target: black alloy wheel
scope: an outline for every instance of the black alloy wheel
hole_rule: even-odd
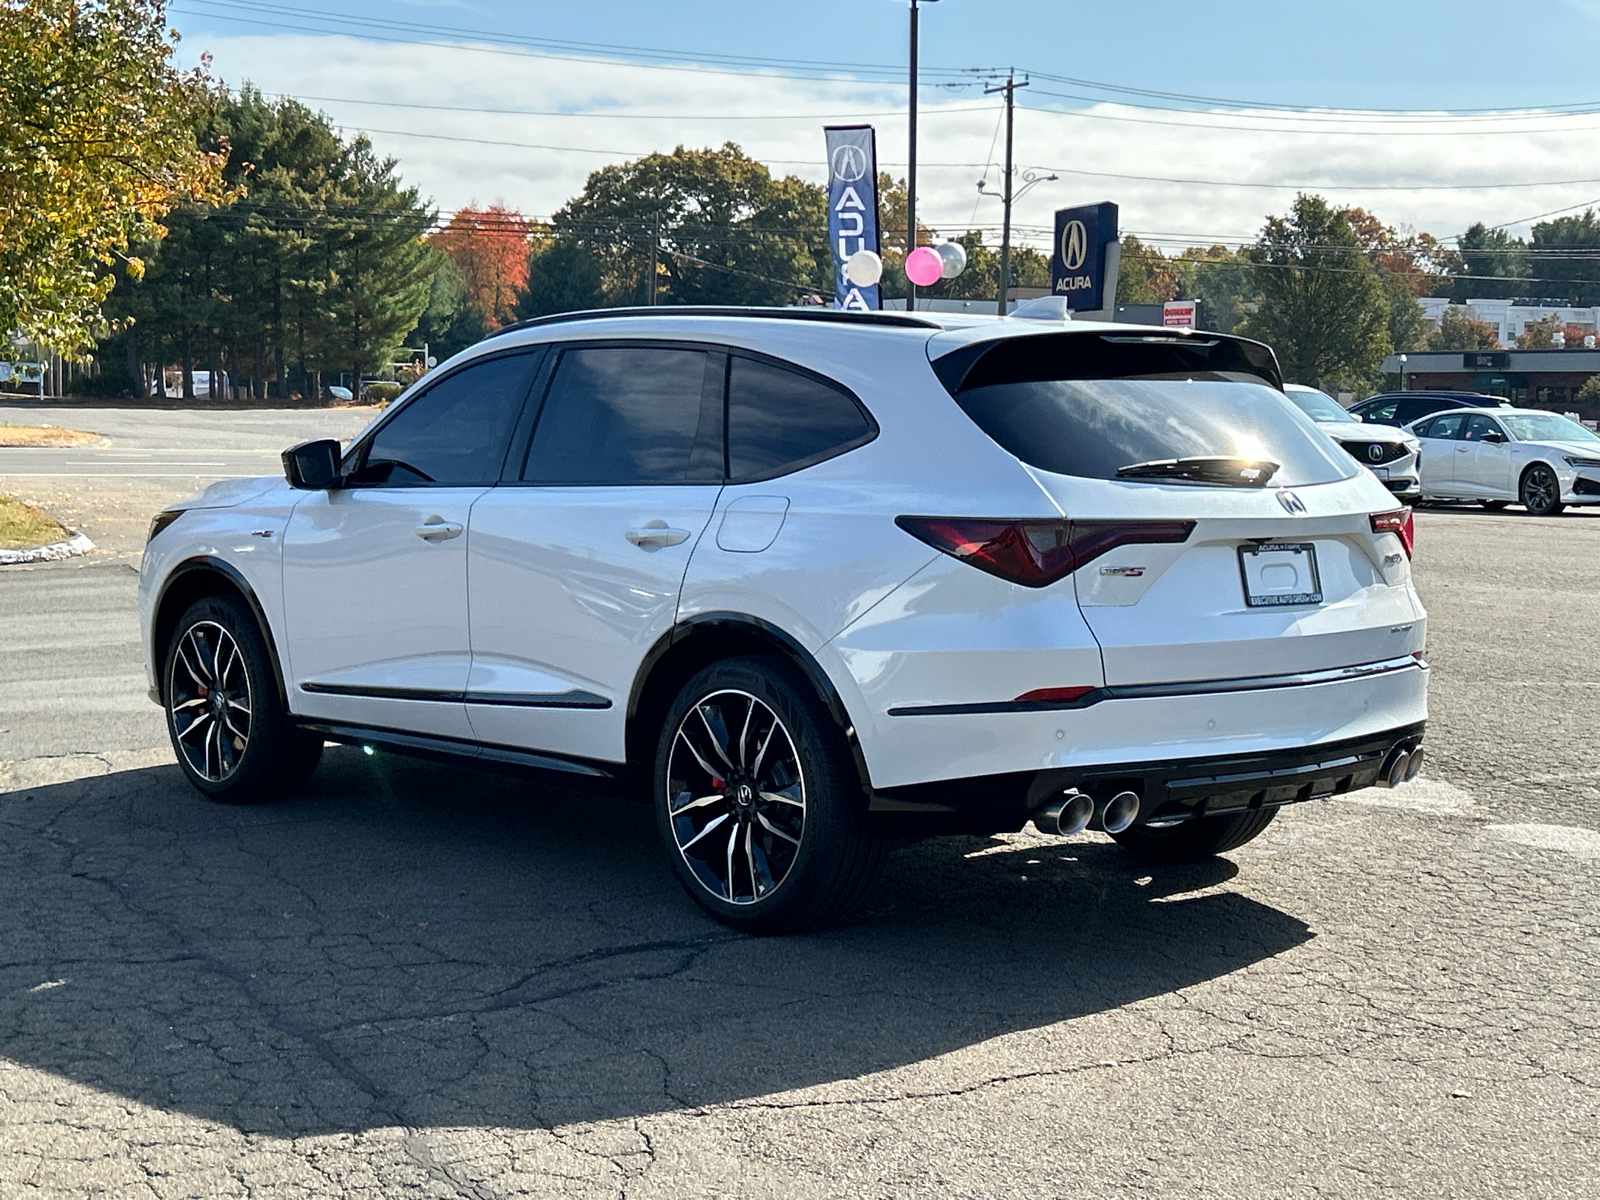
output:
[[[727,688],[704,696],[684,715],[669,753],[667,790],[674,837],[681,857],[701,885],[732,905],[749,905],[777,891],[793,868],[804,834],[806,795],[804,772],[792,736],[769,706],[750,693]]]
[[[1520,498],[1527,512],[1534,516],[1556,515],[1565,508],[1560,499],[1560,486],[1554,471],[1544,463],[1534,463],[1523,475],[1520,487]]]
[[[711,665],[688,682],[666,715],[657,754],[655,800],[662,841],[686,890],[711,916],[734,928],[753,933],[788,932],[840,918],[856,905],[878,875],[884,845],[866,829],[865,794],[841,730],[808,682],[783,661],[746,657]]]
[[[165,651],[162,694],[169,735],[180,766],[191,783],[211,799],[231,803],[250,803],[290,793],[308,781],[321,756],[322,738],[296,728],[284,707],[265,641],[252,613],[239,598],[215,595],[196,602],[181,616]]]
[[[177,640],[167,684],[168,708],[171,717],[174,746],[191,773],[213,784],[222,784],[237,770],[250,742],[254,697],[249,674],[236,639],[223,625],[211,620],[198,620],[189,625]]]

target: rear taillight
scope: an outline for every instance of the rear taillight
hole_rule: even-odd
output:
[[[1110,521],[1016,520],[903,516],[895,518],[899,527],[938,550],[1013,583],[1036,588],[1046,587],[1096,558],[1126,544],[1179,543],[1186,541],[1196,524],[1191,521]]]
[[[1413,511],[1409,506],[1400,509],[1382,513],[1372,514],[1370,518],[1371,528],[1374,534],[1393,533],[1398,537],[1408,558],[1412,557],[1415,539],[1414,532]]]

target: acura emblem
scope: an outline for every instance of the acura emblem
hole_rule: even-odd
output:
[[[1375,463],[1381,461],[1385,450],[1381,444],[1374,443],[1368,445],[1366,453],[1370,461]]]
[[[832,162],[834,178],[846,183],[858,181],[867,174],[867,157],[865,148],[859,144],[844,143],[835,149]]]
[[[1301,516],[1307,512],[1305,505],[1295,493],[1287,490],[1281,490],[1276,493],[1278,501],[1288,513]]]
[[[1072,220],[1067,223],[1062,231],[1060,251],[1063,265],[1068,272],[1075,272],[1082,267],[1088,255],[1088,238],[1086,228],[1082,221]]]

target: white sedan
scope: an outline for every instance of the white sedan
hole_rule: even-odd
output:
[[[1570,504],[1600,504],[1600,436],[1571,419],[1541,409],[1454,409],[1424,417],[1407,428],[1420,439],[1421,499],[1474,500],[1493,510],[1520,502],[1532,516],[1554,515]]]

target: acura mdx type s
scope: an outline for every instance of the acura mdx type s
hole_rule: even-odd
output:
[[[893,838],[1038,829],[1054,835],[1099,828],[1139,855],[1171,860],[1213,855],[1255,838],[1284,805],[1415,776],[1426,715],[1425,614],[1411,583],[1412,515],[1285,396],[1271,351],[1235,337],[1084,322],[789,310],[650,309],[541,319],[502,331],[428,374],[348,447],[312,441],[284,453],[287,478],[224,482],[155,518],[141,571],[141,612],[153,697],[164,706],[180,768],[210,798],[241,803],[287,792],[307,781],[327,739],[561,773],[567,781],[630,782],[653,803],[664,850],[688,891],[714,918],[749,932],[793,929],[840,916],[863,896]]]

